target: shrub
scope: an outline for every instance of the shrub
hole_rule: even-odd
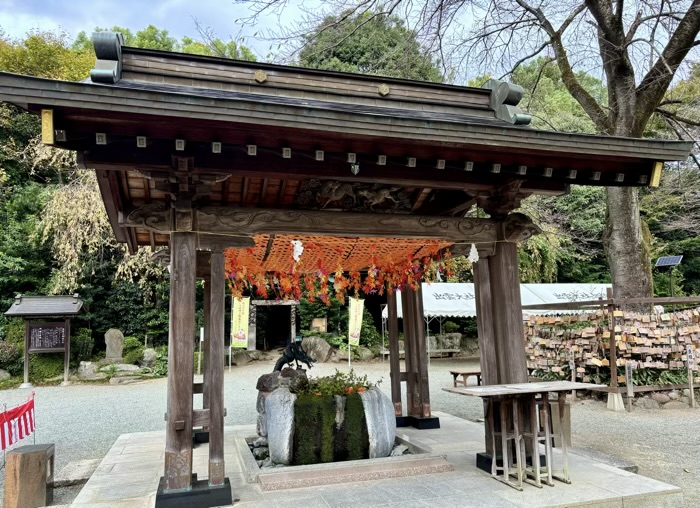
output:
[[[348,373],[344,373],[337,370],[333,375],[315,378],[309,378],[309,384],[300,392],[321,396],[347,395],[353,393],[364,391],[374,386],[373,384],[369,382],[366,375],[360,377],[352,370]]]
[[[5,341],[0,341],[0,368],[5,370],[12,376],[20,375],[23,370],[23,349],[12,343]]]
[[[77,331],[77,333],[71,336],[71,357],[73,365],[77,365],[82,361],[90,360],[94,346],[94,341],[91,330],[86,328],[82,328]]]
[[[25,337],[25,323],[23,319],[19,318],[13,318],[9,319],[5,327],[5,338],[6,342],[20,346],[22,348],[24,347]]]
[[[456,323],[452,321],[446,321],[443,325],[443,332],[446,333],[459,333],[460,331],[460,326]]]
[[[143,357],[144,348],[141,346],[135,349],[131,349],[123,354],[123,359],[124,363],[129,364],[139,364]]]
[[[62,375],[64,371],[64,356],[61,352],[57,354],[34,354],[30,355],[30,379],[34,381],[41,381],[53,378]]]
[[[152,368],[153,374],[160,376],[166,376],[168,373],[168,346],[159,346],[155,348],[156,352],[156,359]]]
[[[124,339],[123,351],[123,355],[124,363],[131,364],[138,364],[142,360],[144,348],[140,340],[135,337],[129,336]]]

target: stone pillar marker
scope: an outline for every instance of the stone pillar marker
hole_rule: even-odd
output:
[[[112,328],[105,333],[106,353],[105,360],[112,363],[123,363],[123,355],[124,335],[120,330]]]

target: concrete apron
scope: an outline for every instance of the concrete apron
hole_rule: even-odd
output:
[[[300,466],[258,471],[244,439],[255,435],[255,425],[229,427],[225,429],[226,474],[231,483],[236,507],[267,507],[276,505],[332,508],[366,506],[406,508],[417,506],[557,507],[677,507],[683,504],[682,489],[635,474],[570,452],[571,485],[556,482],[554,487],[544,486],[541,490],[528,484],[519,492],[495,480],[475,467],[476,453],[483,451],[484,435],[483,425],[460,419],[444,413],[434,412],[440,419],[442,428],[433,430],[397,429],[397,438],[428,453],[396,461],[393,469],[391,460],[361,461],[367,464],[339,463],[337,474],[320,474],[330,466]],[[137,508],[154,506],[158,481],[163,472],[164,432],[123,434],[117,440],[71,506],[75,508]],[[193,469],[201,479],[207,476],[207,444],[194,448]],[[426,461],[421,468],[420,462],[407,466],[411,460]],[[555,449],[555,465],[559,455]]]

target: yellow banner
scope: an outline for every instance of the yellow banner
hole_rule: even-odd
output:
[[[238,297],[232,297],[231,332],[231,346],[234,348],[247,348],[248,344],[249,304],[250,298],[248,297],[236,298]]]
[[[364,303],[364,299],[350,298],[349,303],[349,327],[348,331],[349,337],[349,346],[359,346]]]

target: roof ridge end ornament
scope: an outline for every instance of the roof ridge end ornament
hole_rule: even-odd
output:
[[[490,106],[495,112],[496,118],[506,121],[515,125],[529,125],[532,119],[531,115],[524,113],[518,104],[522,98],[524,91],[523,87],[519,85],[502,81],[497,79],[489,79],[482,88],[491,90],[490,99]]]
[[[97,59],[94,67],[90,72],[90,77],[93,82],[97,83],[114,84],[121,79],[122,65],[122,53],[121,49],[124,44],[124,39],[122,34],[118,32],[96,32],[92,34],[92,41]]]

